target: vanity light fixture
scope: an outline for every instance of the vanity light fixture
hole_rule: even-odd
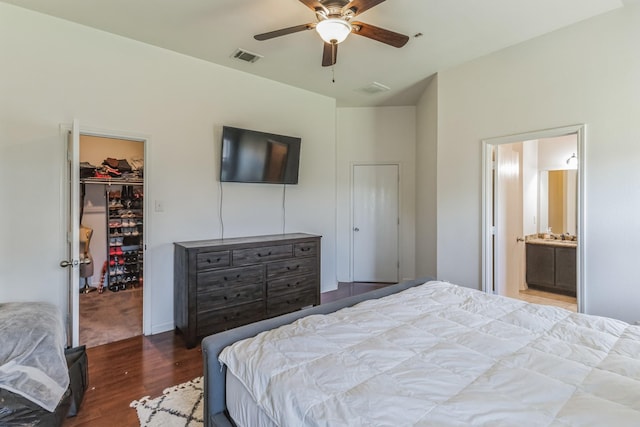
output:
[[[575,152],[566,160],[567,165],[574,167],[577,167],[578,160]]]

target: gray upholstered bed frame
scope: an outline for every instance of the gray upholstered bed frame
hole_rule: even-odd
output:
[[[206,337],[202,342],[202,350],[204,361],[204,417],[205,427],[233,427],[234,425],[226,415],[226,393],[225,388],[226,368],[218,362],[218,354],[226,347],[237,341],[254,336],[263,331],[272,329],[309,315],[330,313],[345,307],[353,306],[361,301],[383,297],[432,280],[428,278],[424,278],[400,283],[358,295],[349,297],[333,302],[305,309],[240,327]]]

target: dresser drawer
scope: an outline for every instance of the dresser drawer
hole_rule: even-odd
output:
[[[316,304],[316,294],[314,290],[308,290],[308,291],[284,295],[268,299],[267,304],[267,315],[271,317],[290,312],[309,306]]]
[[[294,255],[297,257],[316,256],[318,248],[317,242],[313,241],[308,242],[303,242],[294,244]]]
[[[264,288],[262,283],[258,283],[242,286],[234,286],[233,288],[225,289],[211,287],[209,290],[201,291],[197,293],[197,303],[196,305],[198,313],[205,311],[233,306],[246,303],[263,300],[264,298]]]
[[[287,244],[283,245],[266,246],[233,250],[233,266],[258,263],[288,258],[293,256],[293,244]]]
[[[197,254],[196,259],[196,269],[201,270],[211,268],[222,267],[229,266],[230,260],[229,251],[215,251],[213,252],[205,252]]]
[[[175,330],[183,335],[187,348],[194,348],[201,338],[205,336],[319,303],[320,277],[321,236],[304,233],[284,233],[275,235],[227,238],[174,243],[174,287],[173,300]]]
[[[233,268],[218,270],[204,271],[197,273],[197,291],[198,293],[212,289],[226,289],[246,284],[257,284],[262,285],[264,277],[264,267],[260,265],[240,268]]]
[[[317,260],[314,258],[300,258],[275,262],[267,264],[267,280],[293,275],[299,275],[315,273]]]
[[[265,313],[264,302],[260,301],[224,309],[198,313],[196,321],[197,324],[196,331],[197,336],[204,336],[236,327],[242,325],[250,323],[264,319]]]
[[[315,274],[308,274],[310,275],[286,277],[282,279],[270,280],[267,284],[267,296],[269,299],[273,295],[278,295],[293,292],[299,292],[309,290],[315,290],[317,279]]]

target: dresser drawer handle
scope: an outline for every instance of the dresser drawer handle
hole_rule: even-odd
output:
[[[227,281],[232,280],[228,278],[228,276],[224,276],[224,280]],[[240,278],[241,274],[237,274],[235,277],[235,279],[236,279]]]
[[[269,252],[265,255],[261,254],[263,253],[258,253],[257,256],[259,257],[263,257],[272,255],[272,252],[271,251]]]
[[[206,262],[211,264],[212,262],[210,258],[207,258]],[[215,262],[219,262],[221,261],[221,257],[218,257]]]
[[[299,249],[303,252],[310,251],[311,249],[311,247],[302,247]]]
[[[297,270],[299,269],[300,265],[296,265],[296,266],[292,268],[293,267],[288,266],[286,267],[288,271],[292,271]]]

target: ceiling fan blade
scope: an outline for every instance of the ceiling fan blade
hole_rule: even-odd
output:
[[[385,1],[386,0],[353,0],[343,8],[343,12],[345,10],[352,9],[354,12],[354,16],[358,15],[371,8]]]
[[[372,39],[398,48],[403,47],[408,42],[409,38],[408,36],[378,27],[360,22],[351,22],[353,28],[352,33]]]
[[[315,11],[318,9],[322,9],[324,10],[325,8],[321,3],[320,1],[316,0],[298,0],[312,10]]]
[[[331,66],[335,64],[337,59],[337,48],[338,46],[335,42],[334,44],[328,43],[324,43],[323,51],[322,66],[324,67]]]
[[[265,33],[259,34],[254,36],[255,39],[262,41],[277,37],[315,28],[316,23],[309,23],[281,29]]]

